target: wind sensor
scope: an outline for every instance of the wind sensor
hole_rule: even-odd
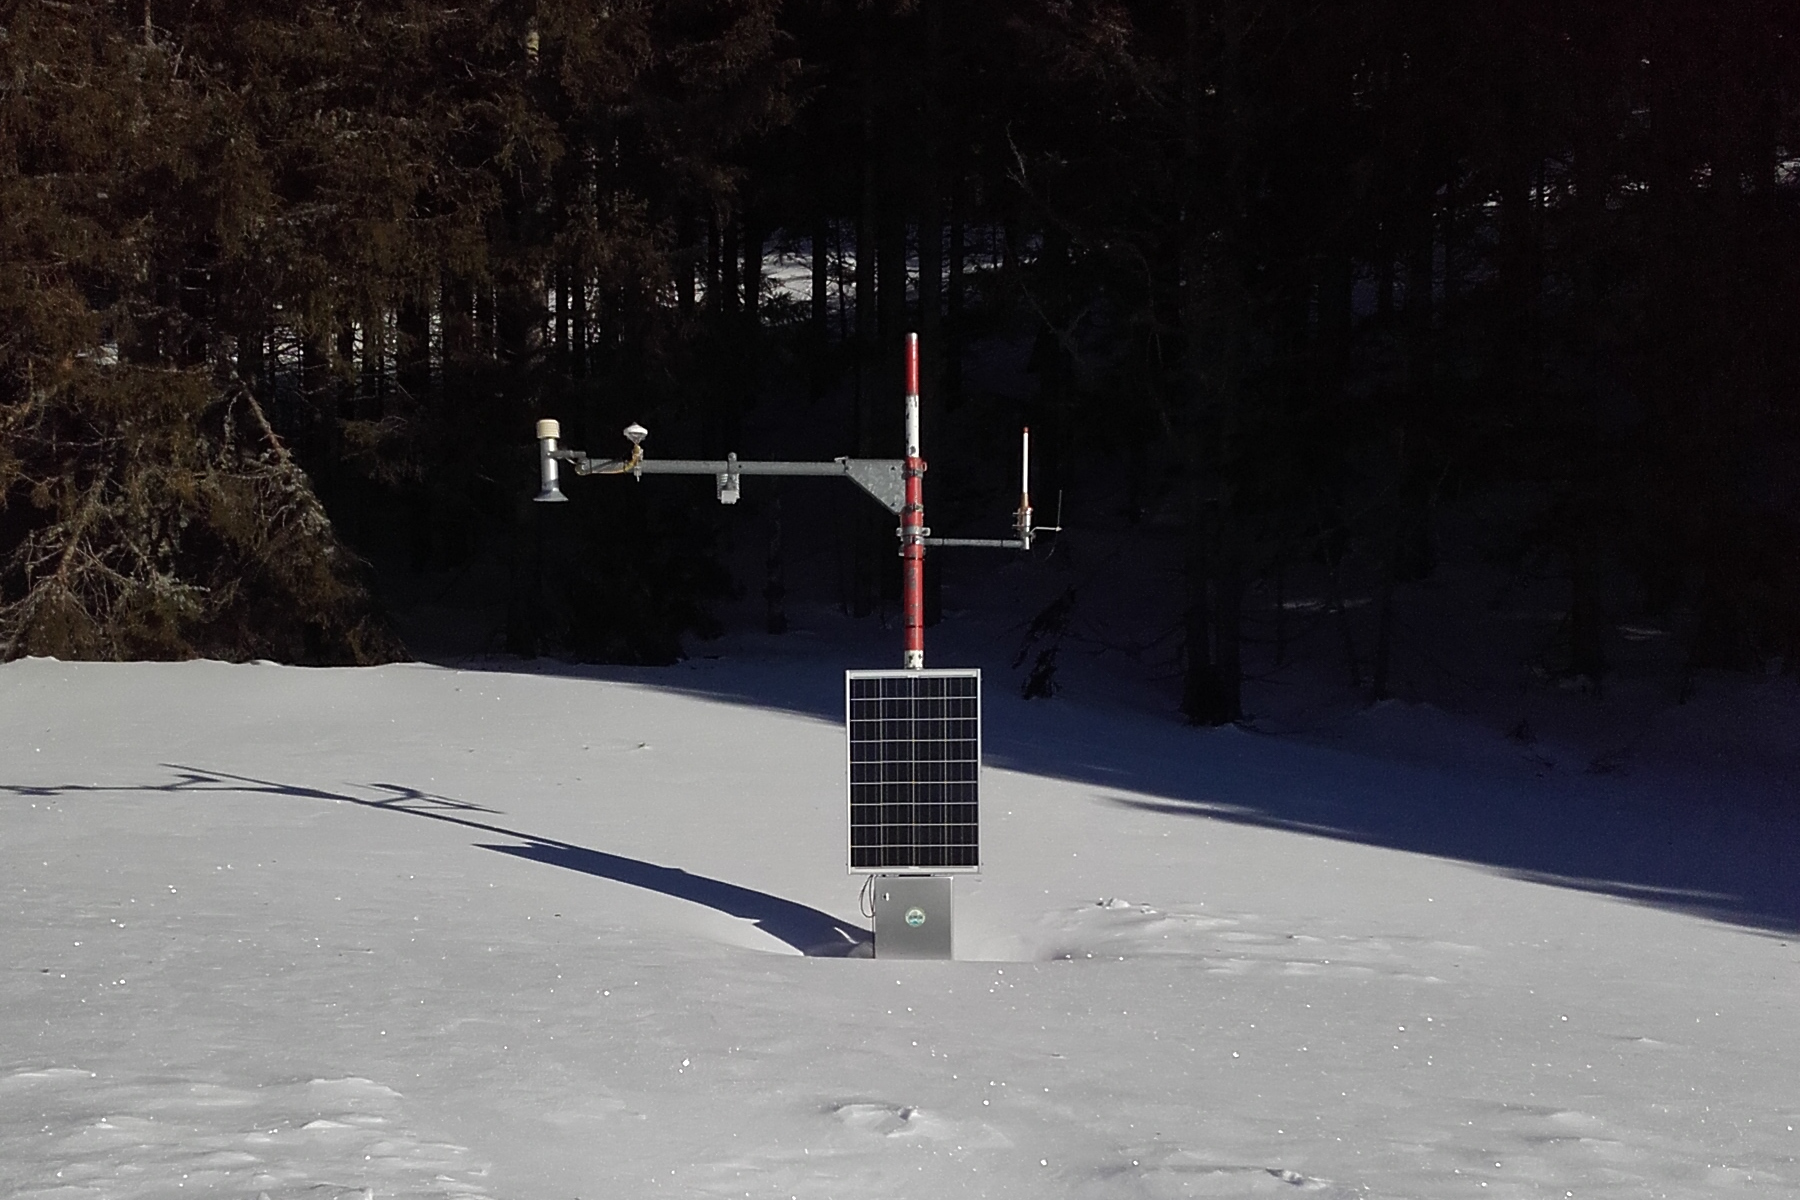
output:
[[[1020,494],[1010,538],[935,538],[924,523],[923,478],[928,466],[920,454],[919,335],[907,334],[904,459],[837,458],[827,461],[756,461],[729,454],[722,460],[653,459],[643,453],[648,431],[635,422],[622,431],[632,447],[626,459],[598,459],[560,445],[560,424],[550,418],[537,422],[541,503],[567,502],[558,477],[563,463],[576,475],[711,475],[720,504],[737,504],[745,475],[845,477],[899,517],[904,643],[901,671],[846,671],[846,738],[848,750],[849,871],[872,875],[877,952],[882,957],[951,957],[951,874],[979,871],[980,679],[978,670],[925,670],[923,563],[927,546],[1029,550],[1038,534],[1060,531],[1060,526],[1034,526],[1029,487],[1030,429],[1021,430]]]

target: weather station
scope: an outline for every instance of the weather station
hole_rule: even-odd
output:
[[[643,452],[648,430],[635,422],[623,431],[632,448],[624,459],[601,459],[563,446],[557,420],[538,421],[541,503],[566,502],[559,476],[564,465],[573,475],[713,475],[720,504],[736,504],[744,476],[845,477],[898,517],[904,645],[900,670],[846,670],[845,697],[849,873],[866,875],[864,915],[872,919],[876,957],[944,959],[953,958],[954,876],[980,871],[981,690],[978,669],[926,669],[924,642],[924,557],[929,546],[1029,551],[1038,535],[1060,531],[1060,525],[1034,527],[1029,487],[1030,429],[1022,429],[1020,495],[1009,538],[936,538],[925,524],[923,481],[927,465],[920,452],[919,343],[916,332],[905,337],[904,459],[835,458],[827,461],[756,461],[729,454],[722,460],[654,459]]]

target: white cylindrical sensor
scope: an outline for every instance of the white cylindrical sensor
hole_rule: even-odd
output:
[[[567,498],[559,489],[559,463],[554,455],[560,435],[559,421],[552,419],[542,419],[537,422],[536,429],[540,450],[540,492],[535,499],[539,502],[564,502]]]

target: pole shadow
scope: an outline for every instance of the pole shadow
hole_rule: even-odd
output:
[[[156,792],[180,794],[201,792],[244,793],[336,801],[429,819],[515,840],[523,845],[473,843],[479,848],[578,872],[692,902],[750,923],[801,954],[814,957],[865,957],[869,933],[818,909],[765,892],[694,873],[518,831],[475,819],[465,814],[497,814],[499,810],[397,784],[375,783],[368,788],[385,795],[375,798],[166,763],[178,775],[168,783],[119,786],[85,785],[0,785],[0,792],[23,797],[52,797],[84,793]]]
[[[1686,772],[1659,766],[1641,772],[1543,767],[1503,736],[1423,709],[1411,722],[1421,748],[1416,758],[1355,744],[1338,747],[1299,737],[1232,728],[1200,731],[1152,714],[1065,702],[1028,701],[995,682],[1010,677],[1005,665],[977,646],[960,658],[984,669],[983,753],[985,766],[1091,786],[1096,802],[1139,812],[1276,829],[1446,859],[1517,879],[1603,895],[1787,938],[1800,931],[1800,796],[1792,780],[1764,778],[1755,787],[1715,764],[1697,762]],[[760,662],[706,664],[708,669],[592,669],[584,676],[840,723],[843,719],[842,667],[835,661],[798,658],[776,670]]]
[[[657,865],[593,849],[545,839],[529,838],[524,846],[477,844],[482,848],[619,882],[709,907],[730,916],[751,921],[759,929],[808,956],[829,957],[852,956],[868,938],[866,933],[808,906],[766,893],[677,868]]]

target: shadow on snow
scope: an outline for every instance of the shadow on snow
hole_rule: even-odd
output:
[[[1777,934],[1800,932],[1800,801],[1792,780],[1761,780],[1746,793],[1740,781],[1714,774],[1587,774],[1535,764],[1505,738],[1470,727],[1437,730],[1445,736],[1426,755],[1407,760],[1235,728],[1196,730],[1150,714],[1023,700],[1004,681],[1014,675],[993,645],[953,648],[944,658],[985,668],[984,758],[990,767],[1092,786],[1095,802],[1137,811],[1278,829],[1438,857],[1523,880],[1597,893]],[[480,823],[465,815],[490,810],[395,785],[375,785],[386,796],[374,799],[193,771],[162,790],[227,787],[347,801],[452,822],[520,840],[522,847],[488,847],[693,901],[750,920],[803,953],[849,953],[868,936],[817,910],[725,882]],[[842,723],[842,661],[875,654],[822,646],[781,661],[704,661],[671,668],[489,667],[499,673],[550,676],[636,686]],[[13,787],[0,789],[23,795],[99,789]],[[1403,716],[1409,734],[1433,735],[1418,714]]]
[[[518,840],[522,845],[475,844],[480,848],[580,872],[692,902],[753,923],[759,929],[805,955],[832,957],[853,956],[869,934],[824,912],[781,897],[709,877],[514,830],[475,819],[465,814],[496,814],[498,810],[396,784],[371,784],[370,790],[385,794],[374,798],[171,764],[162,765],[179,773],[173,781],[162,785],[112,786],[78,785],[0,785],[0,791],[20,796],[52,797],[83,792],[251,793],[338,801],[446,822],[473,830]]]
[[[1023,701],[1009,685],[1015,675],[992,648],[970,644],[945,657],[985,668],[984,757],[988,767],[1091,785],[1097,802],[1145,812],[1279,829],[1455,860],[1510,877],[1601,894],[1780,934],[1800,931],[1800,799],[1791,780],[1765,779],[1752,786],[1719,774],[1609,774],[1550,769],[1496,734],[1448,718],[1433,732],[1434,709],[1399,717],[1424,741],[1425,751],[1406,760],[1239,728],[1195,729],[1153,714],[1109,711],[1069,702]],[[786,662],[703,662],[668,668],[551,668],[551,673],[638,686],[842,723],[843,677],[840,662],[798,656]]]

